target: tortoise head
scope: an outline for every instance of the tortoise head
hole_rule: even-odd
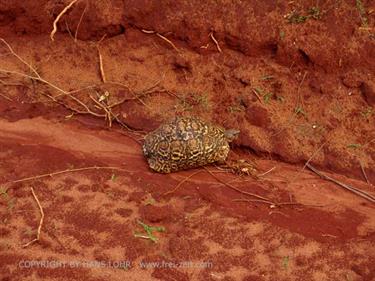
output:
[[[228,129],[224,131],[224,134],[226,138],[228,141],[229,142],[233,141],[238,135],[239,135],[240,131],[236,129]]]

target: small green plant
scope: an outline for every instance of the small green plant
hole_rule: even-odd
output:
[[[35,232],[36,231],[29,227],[26,227],[25,231],[24,229],[24,234],[28,236],[33,236]]]
[[[117,180],[117,175],[113,173],[111,176],[111,181],[114,182]]]
[[[258,87],[254,88],[254,89],[258,95],[262,96],[265,103],[267,104],[269,103],[271,99],[274,95],[272,92],[267,92],[264,90]]]
[[[146,200],[144,204],[145,204],[145,206],[149,205],[153,205],[157,202],[156,201],[150,194],[150,197]]]
[[[227,111],[228,109],[228,112],[232,114],[232,113],[236,113],[240,112],[244,110],[243,106],[239,105],[230,105],[232,106],[228,106]]]
[[[263,90],[261,88],[257,87],[254,88],[254,90],[258,93],[256,94],[263,95]]]
[[[146,235],[138,232],[134,233],[134,237],[137,237],[151,240],[152,242],[157,243],[158,239],[155,237],[153,233],[156,231],[157,232],[164,232],[166,231],[165,227],[161,226],[156,227],[147,225],[139,220],[138,219],[138,224],[142,226],[144,231],[146,232]]]
[[[357,149],[361,147],[361,144],[353,143],[352,144],[348,144],[347,147],[350,148]]]
[[[305,112],[301,106],[297,106],[295,109],[295,114],[298,115],[300,114],[304,116],[305,117],[306,117],[306,113]]]
[[[289,256],[284,256],[282,261],[282,265],[285,270],[287,270],[289,265]]]
[[[294,10],[288,14],[284,16],[287,19],[288,23],[296,24],[303,23],[307,20],[312,18],[313,19],[317,20],[321,19],[321,12],[319,8],[317,7],[312,7],[308,9],[306,14],[303,14]]]
[[[366,14],[367,14],[364,6],[361,0],[356,0],[356,6],[359,12],[361,20],[361,26],[366,28],[368,25],[368,20]]]
[[[287,19],[288,23],[294,23],[296,24],[303,23],[307,20],[307,16],[302,15],[299,13],[295,11],[292,11],[292,12],[286,15],[285,18]]]
[[[279,34],[281,40],[283,40],[285,37],[285,32],[284,31],[280,31]]]
[[[274,79],[274,76],[270,75],[266,75],[268,74],[265,75],[260,78],[260,80],[265,81],[266,80],[270,80]]]
[[[373,112],[373,108],[371,107],[369,107],[365,109],[361,112],[361,114],[365,119],[367,119],[372,116]]]
[[[10,211],[14,208],[15,202],[15,198],[10,198],[9,194],[8,194],[6,189],[2,187],[0,187],[0,196],[4,198],[7,203],[8,209]]]
[[[267,92],[269,93],[265,93],[263,96],[263,99],[266,104],[268,104],[273,96],[274,94],[271,92]]]
[[[322,19],[321,18],[321,13],[319,8],[317,7],[311,7],[308,11],[308,17],[310,17],[316,20]]]

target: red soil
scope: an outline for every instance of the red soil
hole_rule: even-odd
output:
[[[60,19],[54,42],[49,37],[54,20],[68,1],[27,1],[0,3],[0,36],[51,85],[18,74],[35,75],[0,42],[0,235],[0,280],[354,280],[375,280],[375,205],[302,168],[306,161],[338,180],[374,194],[375,171],[374,120],[375,89],[374,2],[367,1],[326,1],[313,11],[315,1],[222,1],[143,1],[79,1]],[[203,169],[160,175],[149,170],[141,149],[141,136],[174,115],[197,115],[226,127],[238,128],[242,134],[233,144],[229,160],[232,164],[244,159],[253,165],[252,176],[240,176],[209,167],[215,177]],[[89,97],[109,93],[108,99],[123,126],[115,121],[110,129],[102,116],[104,112]],[[218,179],[229,182],[238,189],[268,198],[274,202],[297,202],[301,204],[276,206],[246,201],[253,198],[220,183]],[[23,249],[22,245],[35,238],[40,218],[38,206],[29,188],[34,188],[45,214],[39,241]],[[137,237],[138,232],[146,234],[138,222],[165,227],[165,232],[154,232],[157,242]],[[19,179],[66,170],[94,166],[119,168],[75,171],[14,183]],[[69,96],[58,91],[51,83],[64,91],[85,90],[71,94],[83,102],[95,114],[84,114],[85,108]],[[32,261],[60,261],[58,266],[32,265]],[[99,66],[98,47],[102,57],[106,83],[102,82]],[[293,9],[303,19],[301,23],[289,23]],[[145,262],[159,262],[159,266],[142,267]],[[161,37],[146,30],[157,32],[172,42],[173,46]],[[221,53],[210,36],[210,32],[220,45]],[[175,191],[166,194],[189,176]],[[274,167],[267,175],[259,176]]]

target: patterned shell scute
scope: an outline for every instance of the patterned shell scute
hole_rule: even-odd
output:
[[[223,128],[209,124],[195,117],[178,117],[162,125],[154,131],[146,135],[143,147],[143,151],[151,169],[157,172],[163,173],[167,173],[201,166],[215,162],[224,162],[229,152],[229,145]]]

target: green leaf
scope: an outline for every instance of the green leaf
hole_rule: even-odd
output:
[[[355,143],[347,145],[348,148],[352,148],[356,149],[361,147],[361,144],[358,144]]]

